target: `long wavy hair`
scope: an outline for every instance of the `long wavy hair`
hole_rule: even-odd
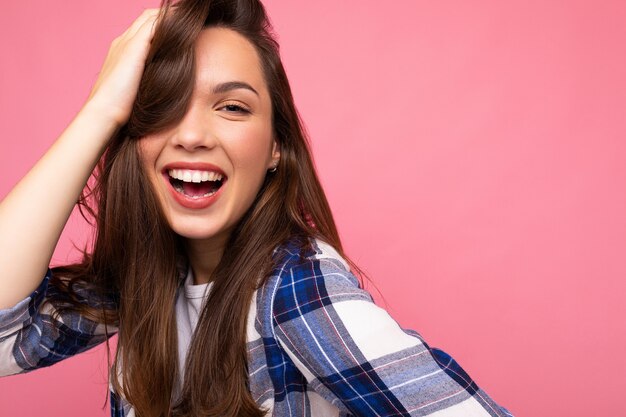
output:
[[[63,293],[55,303],[60,310],[73,310],[118,329],[119,338],[110,376],[114,391],[128,400],[140,417],[173,416],[261,416],[265,413],[257,406],[248,389],[246,321],[254,291],[262,286],[277,262],[272,257],[274,249],[289,239],[300,243],[304,249],[312,237],[323,239],[345,257],[332,214],[314,167],[304,126],[296,109],[287,77],[280,58],[279,49],[263,6],[258,0],[182,0],[174,4],[169,0],[164,0],[136,100],[128,123],[116,133],[94,172],[95,183],[83,191],[78,204],[84,216],[94,219],[96,228],[92,251],[85,251],[81,263],[53,268],[53,282]],[[273,132],[282,152],[277,172],[268,174],[254,202],[233,231],[213,276],[213,285],[193,336],[185,366],[185,381],[180,399],[173,398],[174,382],[179,377],[175,307],[175,298],[187,260],[183,240],[171,230],[140,162],[137,143],[139,138],[173,125],[182,119],[188,108],[194,84],[194,44],[201,30],[213,26],[229,28],[244,36],[256,48],[271,99]],[[77,301],[75,284],[89,285],[94,292],[114,300],[114,308],[93,308]]]

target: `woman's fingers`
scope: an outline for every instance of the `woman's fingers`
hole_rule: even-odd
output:
[[[140,29],[148,23],[152,24],[154,28],[154,22],[156,22],[156,19],[160,10],[159,8],[153,8],[149,9],[145,9],[142,13],[131,25],[124,33],[122,36],[127,35],[131,36],[135,36]]]
[[[109,117],[116,124],[121,126],[128,120],[137,92],[156,25],[159,14],[159,9],[147,9],[134,21],[126,31],[113,40],[98,77],[87,100],[103,110],[103,117]]]

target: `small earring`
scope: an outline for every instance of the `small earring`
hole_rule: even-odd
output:
[[[268,171],[271,173],[273,173],[277,171],[277,165],[275,165]]]

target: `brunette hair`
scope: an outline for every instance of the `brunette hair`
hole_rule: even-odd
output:
[[[263,6],[258,0],[182,0],[174,4],[164,0],[135,104],[129,121],[112,139],[94,174],[96,180],[93,188],[86,188],[79,202],[81,209],[95,218],[96,231],[93,250],[84,254],[82,263],[54,268],[53,283],[63,289],[64,298],[56,300],[57,308],[77,310],[99,322],[119,326],[119,339],[111,377],[114,390],[131,403],[140,417],[169,416],[264,416],[248,390],[246,320],[254,291],[262,285],[275,266],[273,250],[287,240],[296,240],[304,249],[312,238],[321,238],[345,257],[331,211],[315,171],[304,126],[295,107],[288,80],[279,55],[279,49]],[[172,392],[175,379],[179,376],[175,311],[175,299],[186,260],[182,239],[171,230],[139,160],[137,139],[177,123],[187,111],[194,84],[194,44],[203,27],[225,27],[242,35],[256,48],[271,99],[273,132],[280,147],[281,156],[277,172],[268,174],[254,202],[233,231],[214,274],[213,285],[192,339],[185,369],[185,380],[180,401],[173,403]],[[78,283],[87,283],[97,293],[115,300],[115,309],[93,308],[77,302],[73,286]]]

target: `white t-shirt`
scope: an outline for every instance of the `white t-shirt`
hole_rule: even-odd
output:
[[[174,388],[175,398],[180,395],[184,379],[185,362],[191,339],[197,324],[200,313],[209,293],[212,283],[193,285],[194,279],[192,270],[189,268],[184,284],[179,293],[176,302],[176,318],[178,338],[179,365],[180,377]]]

